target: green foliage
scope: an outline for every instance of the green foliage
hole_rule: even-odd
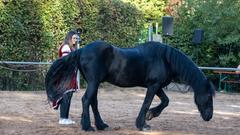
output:
[[[38,60],[38,58],[33,58],[37,55],[36,52],[37,52],[41,53],[41,49],[40,44],[43,44],[39,41],[39,37],[41,37],[41,27],[39,27],[41,23],[39,20],[38,13],[34,11],[38,11],[37,4],[34,2],[28,1],[24,2],[14,1],[16,2],[10,2],[5,6],[3,8],[1,16],[1,24],[0,22],[1,34],[0,38],[1,46],[1,51],[2,55],[0,57],[1,59],[8,60],[12,60],[12,59],[20,61],[23,60]],[[24,7],[28,7],[32,5],[31,9],[29,8],[22,8]],[[39,43],[39,46],[34,45]],[[33,10],[34,12],[31,11]]]
[[[10,0],[5,2],[0,1],[0,60],[5,61],[7,60],[12,61],[51,61],[57,59],[57,50],[67,31],[78,28],[82,28],[83,32],[81,37],[83,41],[81,45],[84,45],[95,40],[102,39],[113,43],[123,47],[132,46],[138,41],[139,34],[143,26],[143,14],[134,6],[129,3],[125,3],[120,0],[40,0],[24,0],[18,1],[14,0]],[[1,78],[0,79],[1,83],[0,87],[3,89],[29,89],[38,86],[44,86],[43,81],[44,79],[42,75],[45,71],[29,73],[28,74],[0,69]]]
[[[142,22],[144,26],[143,27],[141,31],[140,30],[139,41],[142,42],[147,41],[148,35],[148,29],[149,23],[154,23],[152,24],[159,23],[159,26],[161,26],[162,20],[162,16],[166,15],[165,14],[166,5],[168,1],[169,0],[121,0],[127,3],[131,3],[133,5],[143,14],[143,18]],[[161,32],[161,29],[158,29],[158,32]],[[155,28],[154,26],[153,28]]]
[[[78,28],[82,28],[82,42],[81,46],[98,39],[105,40],[121,47],[127,47],[134,46],[139,40],[144,41],[147,36],[147,29],[149,22],[158,22],[161,27],[161,17],[165,14],[165,10],[168,0],[11,0],[7,1],[0,1],[0,60],[19,61],[54,61],[57,57],[57,50],[67,31]],[[184,0],[180,6],[176,7],[177,12],[174,17],[174,35],[171,37],[163,37],[164,41],[175,47],[180,49],[197,62],[199,66],[211,66],[236,67],[240,62],[240,24],[240,0],[211,0],[207,1],[191,0]],[[22,88],[26,89],[30,88],[34,85],[39,84],[43,86],[43,78],[41,74],[46,71],[28,74],[12,72],[10,73],[4,70],[0,69],[0,79],[4,84],[17,85]],[[192,44],[193,33],[196,28],[200,28],[204,29],[204,40],[202,44],[198,46]],[[32,83],[35,78],[39,83]]]
[[[144,20],[145,18],[146,22],[151,21],[156,21],[160,22],[161,21],[161,17],[166,13],[164,11],[166,7],[166,4],[168,0],[123,0],[124,2],[128,2],[136,6],[139,11],[143,12],[144,16]]]
[[[57,54],[57,50],[63,39],[65,35],[70,29],[74,29],[74,21],[78,15],[79,12],[76,0],[45,0],[40,3],[39,4],[41,11],[41,19],[43,23],[43,28],[42,30],[43,34],[42,39],[43,37],[43,42],[45,42],[45,50],[44,48],[45,54],[44,52],[45,59],[55,59]]]
[[[105,40],[113,43],[123,47],[129,46],[133,46],[138,39],[140,31],[143,27],[143,16],[141,12],[137,8],[132,5],[128,3],[124,3],[120,0],[80,0],[79,3],[80,11],[80,15],[77,21],[78,25],[83,29],[83,33],[82,37],[83,39],[83,44],[99,39]]]
[[[0,58],[1,60],[18,61],[42,61],[51,60],[56,58],[57,50],[58,46],[66,32],[69,30],[73,23],[73,19],[78,13],[74,10],[67,11],[63,10],[68,6],[63,6],[63,3],[68,3],[74,9],[74,4],[77,5],[74,0],[69,1],[44,0],[40,1],[34,0],[20,1],[10,0],[4,3],[1,0],[0,9],[0,54],[1,52]],[[45,71],[37,72],[27,73],[11,71],[7,71],[3,69],[0,69],[1,71],[0,76],[1,74],[1,88],[10,90],[13,89],[24,89],[26,90],[31,88],[38,89],[39,86],[43,89],[44,85],[43,81],[44,79],[42,75]],[[75,6],[75,10],[79,7]]]
[[[0,26],[1,30],[0,32],[1,52],[0,59],[3,60],[28,61],[47,61],[56,59],[58,47],[67,32],[72,29],[80,28],[83,30],[82,37],[83,40],[82,45],[98,39],[106,40],[123,47],[132,46],[137,42],[142,33],[147,34],[144,27],[148,20],[158,20],[163,13],[165,1],[160,1],[156,0],[152,1],[138,0],[131,1],[125,0],[124,1],[120,0],[43,0],[39,1],[35,0],[20,1],[10,0],[3,3],[1,0],[0,10],[1,14],[0,19]]]
[[[198,57],[199,61],[199,65],[204,66],[215,66],[232,67],[236,67],[240,62],[240,58],[238,54],[240,52],[240,48],[239,44],[240,40],[240,27],[238,23],[240,20],[240,4],[239,0],[235,0],[231,1],[227,0],[211,0],[207,1],[191,0],[185,0],[182,5],[178,9],[177,16],[175,16],[175,34],[174,38],[172,42],[175,46],[180,48],[189,54],[194,58],[192,59],[196,59],[197,55],[192,51],[195,46],[192,45],[192,38],[194,29],[199,28],[204,29],[204,39],[203,43],[199,46],[200,48]]]
[[[128,46],[135,45],[133,44],[137,41],[138,35],[141,29],[142,29],[143,23],[142,21],[143,19],[140,12],[133,6],[129,4],[123,3],[120,1],[116,1],[108,2],[110,1],[104,2],[102,0],[102,3],[100,3],[99,15],[97,19],[97,27],[99,31],[101,34],[100,35],[103,39],[107,39],[111,42],[115,42],[121,45]],[[127,37],[129,38],[124,38]]]
[[[71,28],[74,23],[73,20],[78,14],[76,11],[77,7],[76,1],[72,0],[48,0],[36,1],[38,0],[16,1],[12,0],[5,5],[2,3],[0,23],[1,33],[0,32],[1,52],[0,59],[4,60],[27,61],[42,61],[55,58],[52,52],[56,52],[57,49],[66,32]],[[67,3],[69,6],[63,6],[63,3]],[[72,10],[64,10],[70,8],[71,6]]]
[[[175,20],[174,25],[174,36],[170,38],[170,42],[173,46],[178,48],[185,52],[189,56],[200,66],[226,67],[236,68],[240,63],[240,59],[239,55],[240,49],[240,27],[238,23],[240,20],[240,0],[234,0],[231,1],[227,0],[211,0],[207,1],[191,0],[184,0],[180,6],[176,7],[177,13],[174,17]],[[196,28],[202,28],[204,31],[204,39],[202,43],[197,46],[192,44],[193,33]],[[216,76],[213,77],[211,71],[206,74],[210,76],[213,81],[218,82],[218,77]]]

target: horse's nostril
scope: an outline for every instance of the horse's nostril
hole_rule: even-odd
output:
[[[208,115],[210,116],[208,116],[205,118],[203,119],[206,121],[210,121],[212,117],[213,116]]]

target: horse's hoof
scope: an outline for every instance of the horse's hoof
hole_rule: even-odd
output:
[[[150,120],[153,118],[153,113],[150,111],[149,110],[146,114],[146,115],[145,119],[149,121]]]
[[[88,127],[90,128],[83,128],[83,130],[89,132],[94,131],[96,130],[92,127]]]
[[[103,123],[104,124],[96,125],[96,126],[98,130],[104,130],[109,127],[107,124]]]
[[[151,126],[146,124],[145,124],[142,129],[142,131],[150,131],[151,130]]]

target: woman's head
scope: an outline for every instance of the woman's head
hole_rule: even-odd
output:
[[[64,40],[63,44],[67,44],[71,46],[75,46],[77,41],[78,37],[77,33],[74,31],[69,31],[66,36]]]

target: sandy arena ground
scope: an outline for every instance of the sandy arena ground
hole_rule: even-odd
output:
[[[215,110],[213,119],[209,122],[205,122],[201,118],[193,101],[193,92],[183,93],[172,91],[165,91],[170,100],[169,106],[165,109],[159,117],[155,118],[148,122],[152,127],[152,131],[146,132],[138,131],[135,125],[135,120],[142,104],[144,98],[145,92],[142,88],[132,88],[130,89],[114,88],[99,89],[98,99],[99,97],[99,109],[103,119],[110,127],[107,131],[85,132],[81,130],[80,122],[82,109],[81,104],[81,98],[84,92],[84,90],[74,94],[70,112],[70,117],[77,122],[77,124],[68,126],[62,126],[58,124],[58,118],[59,112],[51,109],[47,101],[45,91],[25,92],[13,91],[0,91],[0,135],[101,135],[178,135],[240,135],[240,94],[228,93],[217,93],[214,102],[214,106]],[[153,101],[152,106],[156,105],[160,102],[157,97]],[[95,123],[93,119],[91,123]]]

